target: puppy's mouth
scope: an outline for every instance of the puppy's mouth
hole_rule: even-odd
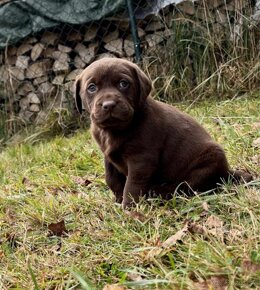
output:
[[[119,128],[127,126],[131,121],[132,119],[132,114],[121,115],[119,116],[112,113],[114,112],[111,112],[104,115],[94,114],[91,117],[93,122],[98,126],[102,128]]]

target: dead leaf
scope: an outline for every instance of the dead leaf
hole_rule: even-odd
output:
[[[54,235],[59,236],[61,236],[67,233],[67,230],[66,229],[64,220],[61,221],[57,223],[53,223],[49,224],[48,228],[50,232]]]
[[[260,122],[256,122],[252,124],[252,128],[255,130],[260,130]]]
[[[88,180],[86,176],[84,177],[76,176],[72,176],[73,181],[77,184],[83,186],[87,186],[92,183],[90,180]]]
[[[209,210],[209,206],[207,202],[205,200],[202,204],[202,207],[204,211],[208,212]]]
[[[258,165],[260,165],[260,154],[258,154],[254,156],[250,159],[254,162],[252,163],[254,163]]]
[[[160,244],[160,246],[152,248],[147,255],[148,260],[155,257],[159,255],[163,252],[163,250],[172,246],[173,246],[185,236],[188,230],[188,222],[186,222],[184,226],[181,230],[177,231],[176,233]]]
[[[23,177],[22,182],[22,184],[26,186],[27,191],[29,191],[29,192],[33,190],[33,187],[36,185],[30,181],[27,177]]]
[[[149,251],[145,257],[145,259],[151,260],[152,259],[157,256],[158,256],[163,252],[163,248],[159,247],[155,247],[153,248]]]
[[[228,288],[228,280],[227,276],[223,275],[214,275],[216,276],[211,276],[211,277],[203,281],[194,282],[193,285],[194,285],[194,289],[201,290],[227,290]]]
[[[132,272],[131,272],[127,274],[128,279],[132,281],[142,281],[143,279],[140,274]]]
[[[79,193],[79,191],[70,189],[71,188],[64,186],[60,186],[62,187],[50,187],[48,190],[49,193],[56,196],[59,195],[63,195],[64,193],[68,194],[67,193],[74,195],[78,195]]]
[[[75,190],[71,190],[69,193],[73,195],[79,195],[79,192]]]
[[[228,289],[228,280],[227,276],[223,275],[215,275],[217,276],[212,276],[209,280],[208,284],[212,286],[212,288],[217,290],[217,289],[221,290]]]
[[[205,224],[206,229],[207,227],[208,233],[209,233],[217,237],[221,238],[222,241],[224,237],[224,232],[223,221],[216,216],[212,215],[210,216],[209,216]]]
[[[4,216],[5,220],[10,222],[14,222],[17,218],[14,210],[9,208],[4,208],[4,214],[5,212]]]
[[[165,248],[166,248],[170,247],[174,245],[183,238],[186,234],[188,230],[188,222],[186,222],[183,228],[175,233],[174,235],[170,237],[162,243],[162,247]]]
[[[129,216],[135,220],[139,220],[139,221],[143,222],[147,219],[146,216],[139,212],[135,211],[127,211],[126,209],[125,213]]]
[[[221,118],[217,117],[212,117],[213,122],[219,126],[221,127],[225,126],[225,123]]]
[[[27,185],[31,185],[31,183],[30,181],[27,177],[23,177],[22,182],[22,184]]]
[[[3,257],[4,259],[5,255],[4,251],[0,250],[0,261],[1,261]]]
[[[220,228],[223,227],[223,221],[218,218],[217,216],[212,215],[210,216],[209,216],[205,224],[206,225],[208,229]]]
[[[61,189],[60,188],[56,188],[53,187],[49,188],[49,192],[53,195],[55,195],[55,196],[63,193]]]
[[[15,233],[7,233],[6,235],[6,239],[9,244],[10,244],[11,248],[15,248],[19,245],[17,243],[17,238]]]
[[[173,246],[185,236],[188,230],[188,222],[186,222],[183,228],[167,239],[163,242],[161,243],[159,239],[158,244],[159,246],[152,248],[147,255],[147,258],[150,259],[161,254],[165,248],[169,248],[169,247]]]
[[[206,281],[201,281],[203,282],[193,282],[194,289],[199,290],[207,290],[209,289]]]
[[[98,217],[101,221],[104,221],[104,217],[102,213],[98,211],[95,211]]]
[[[190,222],[188,228],[189,231],[194,234],[195,233],[204,235],[208,235],[207,230],[205,227],[195,222]]]
[[[188,224],[188,230],[192,233],[196,233],[202,235],[207,238],[208,237],[211,235],[215,236],[221,239],[222,241],[224,238],[224,232],[223,221],[218,218],[218,217],[212,215],[208,217],[204,225],[198,224],[200,223],[190,221]]]
[[[154,245],[157,246],[161,246],[162,243],[161,242],[160,236],[157,236],[157,237],[154,242]]]
[[[116,284],[113,284],[109,285],[105,285],[103,289],[104,290],[126,290],[128,289],[123,286],[121,286]]]
[[[241,264],[241,269],[242,267],[243,271],[249,274],[253,274],[259,271],[260,271],[260,264],[253,263],[253,262],[248,259],[244,259],[246,260],[243,260]]]
[[[227,236],[227,239],[232,242],[236,242],[240,240],[243,235],[243,234],[242,230],[234,229],[230,229]]]
[[[200,213],[200,217],[204,217],[208,215],[209,213],[209,206],[207,202],[205,200],[202,204],[203,211]]]
[[[260,148],[260,137],[258,138],[257,139],[253,141],[252,145],[255,147]]]

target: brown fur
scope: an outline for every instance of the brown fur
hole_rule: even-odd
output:
[[[221,146],[214,142],[201,125],[188,115],[169,105],[152,99],[150,95],[151,87],[151,82],[138,66],[126,60],[111,58],[104,58],[93,63],[87,67],[77,79],[75,85],[77,109],[81,112],[83,106],[90,112],[92,134],[103,152],[105,160],[106,181],[111,190],[115,193],[117,202],[122,202],[124,207],[128,207],[134,202],[138,202],[141,195],[160,195],[164,198],[169,198],[174,191],[179,188],[186,192],[197,191],[205,191],[216,188],[218,184],[232,176],[237,180],[244,179],[251,180],[251,175],[230,170],[225,154]]]

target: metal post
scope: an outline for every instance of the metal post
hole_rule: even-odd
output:
[[[133,9],[132,2],[131,0],[126,0],[128,11],[129,16],[130,20],[131,31],[134,43],[134,47],[135,53],[136,62],[139,63],[141,60],[141,51],[140,40],[138,34],[136,22],[136,20]]]

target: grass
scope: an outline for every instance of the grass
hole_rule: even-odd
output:
[[[102,157],[88,130],[78,132],[70,138],[58,137],[50,141],[33,142],[32,138],[21,144],[7,147],[0,155],[0,278],[0,289],[161,289],[260,289],[259,271],[260,263],[260,198],[259,191],[260,181],[256,179],[253,186],[233,186],[226,184],[219,195],[203,195],[188,199],[179,195],[161,206],[157,200],[142,202],[134,212],[124,212],[114,201],[113,196],[105,184]],[[214,138],[224,146],[232,166],[247,169],[257,177],[259,173],[259,161],[256,157],[259,153],[259,149],[251,144],[259,137],[259,121],[260,101],[258,96],[254,98],[241,98],[223,101],[206,101],[194,104],[186,102],[176,105],[194,116],[209,130]],[[170,236],[174,240],[167,246],[163,247],[164,243]]]

